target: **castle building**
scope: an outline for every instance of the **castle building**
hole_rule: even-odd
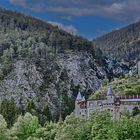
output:
[[[97,111],[108,111],[113,119],[119,119],[124,111],[128,110],[131,114],[133,110],[135,106],[136,107],[140,108],[140,95],[120,96],[114,96],[113,91],[111,85],[109,88],[108,86],[107,94],[105,98],[104,99],[90,100],[85,100],[85,97],[82,97],[80,92],[79,91],[75,102],[75,112],[76,116],[77,116],[84,119],[88,119],[90,116],[92,112]]]

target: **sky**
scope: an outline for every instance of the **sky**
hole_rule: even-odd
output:
[[[21,12],[27,15],[31,15],[48,22],[55,26],[59,26],[59,28],[61,28],[69,32],[74,34],[81,35],[91,40],[92,39],[96,38],[114,30],[116,30],[127,25],[131,23],[136,22],[140,19],[140,0],[0,0],[0,7],[8,9],[15,10]]]

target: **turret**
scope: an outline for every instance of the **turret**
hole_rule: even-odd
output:
[[[78,102],[82,101],[82,97],[80,92],[79,90],[76,100]]]
[[[80,116],[81,115],[80,111],[81,113],[80,104],[81,100],[82,102],[82,97],[80,91],[79,91],[77,95],[77,97],[75,101],[75,114],[76,116]]]
[[[75,101],[75,115],[81,118],[86,119],[87,117],[87,103],[85,99],[85,96],[82,97],[80,91],[79,91],[77,95],[77,97]]]
[[[109,98],[113,98],[114,96],[113,94],[113,90],[111,86],[108,87],[107,96],[108,100]]]

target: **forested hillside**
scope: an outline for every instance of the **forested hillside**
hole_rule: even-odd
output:
[[[129,72],[130,68],[124,63],[120,63],[116,58],[123,59],[126,61],[131,60],[135,63],[139,56],[139,45],[137,44],[139,36],[138,29],[140,28],[133,29],[129,32],[126,38],[123,31],[132,27],[132,25],[123,29],[121,35],[119,35],[121,31],[117,31],[113,38],[112,32],[102,39],[91,42],[80,36],[74,36],[49,24],[45,21],[42,21],[33,17],[24,15],[19,13],[3,9],[0,9],[0,115],[0,140],[112,140],[117,140],[132,139],[137,140],[139,137],[139,123],[140,125],[139,116],[140,110],[136,108],[131,115],[125,111],[120,120],[113,121],[107,112],[96,112],[87,120],[83,120],[78,118],[72,113],[74,109],[75,101],[78,91],[87,98],[95,98],[98,96],[104,96],[109,85],[113,87],[115,93],[119,95],[127,94],[127,95],[140,93],[139,83],[140,75],[135,75],[129,76],[122,79],[123,76]],[[125,46],[123,51],[118,51],[122,46],[117,43],[122,44],[123,41]],[[108,57],[110,52],[114,57]],[[139,27],[137,23],[133,25]],[[111,46],[107,49],[106,49],[108,45]],[[132,43],[132,49],[130,46]]]
[[[4,9],[0,9],[0,99],[1,103],[0,108],[0,112],[5,118],[8,122],[8,126],[11,126],[19,114],[25,114],[25,112],[29,112],[37,116],[42,124],[47,120],[57,120],[61,117],[64,118],[73,111],[75,98],[77,94],[78,90],[87,96],[94,91],[100,87],[101,83],[113,77],[113,70],[108,67],[108,63],[100,50],[101,49],[94,49],[91,42],[79,36],[73,36],[45,22],[30,16],[26,16],[22,14],[15,12],[9,11]],[[116,69],[124,67],[119,65]],[[124,73],[119,72],[118,75],[119,75]]]
[[[105,35],[94,40],[93,43],[95,46],[100,48],[107,56],[114,57],[118,60],[122,60],[126,62],[128,62],[133,65],[139,58],[140,60],[140,21],[139,21],[135,23],[123,28],[113,31],[112,32]]]
[[[22,14],[3,9],[0,9],[0,103],[0,112],[4,117],[8,123],[8,127],[12,126],[12,125],[19,114],[24,114],[28,112],[38,117],[41,124],[44,124],[48,120],[57,120],[61,117],[64,118],[73,111],[75,99],[79,90],[87,98],[101,86],[105,82],[111,81],[115,77],[122,76],[129,71],[129,67],[115,60],[107,58],[101,50],[93,46],[93,43],[82,37],[78,36],[74,36],[49,24],[45,21],[40,20],[30,16],[26,16]]]
[[[136,74],[131,75],[133,76],[127,76],[123,78],[116,78],[111,82],[105,85],[95,92],[94,95],[91,96],[90,99],[93,99],[105,97],[107,92],[107,89],[110,85],[113,89],[114,96],[115,95],[119,95],[117,96],[126,95],[139,95],[140,93],[140,75]]]
[[[43,126],[40,125],[38,121],[37,117],[31,115],[31,114],[27,113],[23,116],[19,116],[19,118],[18,119],[10,129],[7,128],[7,124],[3,117],[3,116],[0,115],[0,139],[3,140],[129,140],[127,139],[135,140],[139,140],[140,134],[140,115],[139,117],[140,110],[136,109],[135,109],[132,116],[127,112],[123,112],[122,116],[123,116],[120,120],[116,120],[116,121],[112,120],[108,112],[96,112],[87,120],[83,120],[78,118],[72,114],[71,115],[66,117],[65,121],[59,120],[59,122],[58,123],[48,122]]]
[[[2,33],[4,34],[8,33],[7,34],[12,33],[11,31],[17,32],[20,34],[15,34],[15,36],[13,36],[14,40],[18,40],[18,36],[21,40],[24,40],[31,36],[32,38],[33,36],[36,40],[35,41],[41,42],[47,44],[45,45],[51,46],[53,47],[53,51],[58,52],[63,52],[68,49],[75,50],[88,50],[93,49],[92,44],[87,40],[81,37],[77,36],[73,36],[59,29],[44,21],[42,21],[33,17],[24,15],[19,13],[6,10],[2,9],[0,9],[0,27],[1,35],[2,37]],[[2,50],[6,49],[6,46],[3,46]],[[10,38],[8,38],[7,42],[8,42]],[[11,37],[11,41],[13,40]]]

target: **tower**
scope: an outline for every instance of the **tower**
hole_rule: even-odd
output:
[[[80,92],[79,91],[76,99],[75,102],[75,115],[80,118],[87,119],[87,102],[84,96],[82,97]]]
[[[77,97],[75,101],[75,114],[76,116],[80,116],[81,115],[80,112],[81,111],[80,106],[80,102],[82,101],[82,97],[80,92],[79,90]]]
[[[109,86],[107,92],[107,97],[108,103],[114,103],[114,100],[115,98],[113,94],[113,90],[111,86]]]
[[[80,91],[79,91],[77,96],[76,101],[79,102],[83,99],[82,98]]]
[[[111,98],[114,97],[113,94],[113,90],[111,86],[109,86],[107,92],[107,98]]]

